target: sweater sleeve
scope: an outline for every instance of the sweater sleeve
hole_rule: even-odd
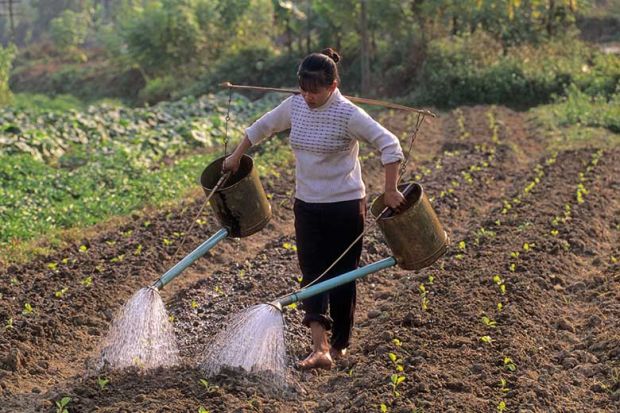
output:
[[[372,145],[381,152],[381,161],[383,165],[404,160],[403,152],[399,141],[397,137],[377,122],[361,108],[358,108],[350,118],[348,127],[350,132],[355,138],[364,140]]]
[[[255,145],[277,133],[291,128],[291,110],[293,95],[285,100],[272,110],[266,113],[249,127],[245,131],[252,145]]]

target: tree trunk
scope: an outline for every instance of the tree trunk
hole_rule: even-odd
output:
[[[362,95],[368,95],[371,86],[370,77],[370,63],[369,54],[370,50],[368,30],[367,13],[367,5],[366,0],[360,0],[361,2],[360,26],[361,32],[361,89]]]

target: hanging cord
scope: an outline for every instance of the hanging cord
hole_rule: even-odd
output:
[[[202,213],[205,207],[213,195],[228,179],[231,175],[231,172],[226,172],[228,173],[223,174],[209,194],[197,213],[192,222],[189,228],[186,232],[179,246],[173,255],[173,261],[175,260],[179,252],[184,244],[187,237],[193,229],[198,219]],[[229,141],[228,126],[230,118],[230,114],[232,94],[232,88],[229,88],[229,92],[227,110],[225,121],[224,151],[224,157],[228,156],[227,155],[227,145]],[[210,190],[202,186],[203,190]]]
[[[299,290],[302,291],[308,288],[319,281],[321,279],[347,254],[350,250],[379,220],[383,218],[390,209],[387,205],[381,212],[358,236],[330,266],[320,275],[314,280]],[[407,163],[411,154],[413,142],[415,141],[418,132],[426,114],[419,114],[412,134],[410,140],[407,154],[399,172],[398,183],[401,180],[404,173],[404,167]],[[410,189],[414,184],[410,183],[403,191],[403,193],[408,193]],[[272,301],[278,301],[282,298],[287,296],[289,294],[285,294]]]
[[[232,88],[229,88],[229,93],[227,109],[227,113],[225,119],[225,127],[224,148],[224,157],[226,157],[228,153],[227,150],[227,146],[229,141],[228,126],[230,118],[230,113],[232,94]]]

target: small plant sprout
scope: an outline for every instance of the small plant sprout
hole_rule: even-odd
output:
[[[116,241],[114,240],[106,240],[106,244],[110,246],[114,246],[116,243]]]
[[[124,260],[125,254],[121,254],[115,257],[110,260],[112,263],[116,263],[120,262]]]
[[[464,251],[466,248],[466,244],[464,240],[463,240],[459,242],[458,245],[459,250]]]
[[[509,266],[509,271],[511,272],[515,272],[516,270],[516,265],[515,263],[511,263]]]
[[[190,304],[190,306],[193,310],[194,309],[198,308],[199,305],[196,300],[192,300]]]
[[[427,311],[428,307],[429,301],[427,297],[427,291],[423,283],[422,282],[419,286],[419,292],[421,299],[421,307],[423,311]]]
[[[392,383],[393,394],[396,398],[400,396],[400,394],[397,390],[398,386],[406,379],[405,375],[399,374],[392,374],[390,377],[391,385]]]
[[[503,401],[501,401],[498,403],[497,410],[499,413],[503,413],[506,409],[506,403]]]
[[[54,295],[57,298],[62,298],[67,291],[68,291],[68,287],[67,287],[62,288],[62,289],[55,292]]]
[[[16,286],[20,284],[19,280],[15,277],[13,277],[10,279],[10,283],[12,286]]]
[[[550,234],[555,237],[558,236],[559,232],[558,230],[554,229],[550,231]]]
[[[491,344],[494,340],[489,336],[488,335],[480,337],[480,341],[486,344]]]
[[[88,247],[85,245],[81,245],[79,248],[79,252],[84,253],[88,251]]]
[[[528,252],[529,251],[533,248],[535,244],[533,243],[529,243],[525,242],[522,247],[524,251]]]
[[[134,230],[126,230],[128,231],[122,231],[121,234],[123,237],[130,237],[132,235],[133,231]]]
[[[434,281],[434,277],[435,278],[433,275],[429,275],[428,279],[428,283],[432,285]]]
[[[482,316],[482,321],[486,326],[494,328],[495,326],[496,328],[496,321],[493,320],[486,316]]]
[[[501,312],[503,309],[503,304],[500,302],[497,303],[497,308],[498,312]]]
[[[510,357],[504,357],[503,360],[503,364],[507,371],[513,372],[517,369],[516,365],[512,360]]]
[[[141,254],[143,249],[143,248],[142,244],[139,244],[134,251],[133,255],[134,254],[136,256]]]
[[[288,242],[284,242],[282,246],[283,246],[284,249],[288,250],[297,251],[297,249],[296,245],[292,244]]]
[[[23,315],[29,315],[33,313],[33,308],[30,303],[25,303],[24,306],[24,308],[22,312]]]
[[[147,228],[151,225],[151,221],[147,221],[149,220],[145,221],[144,220],[143,227]]]
[[[13,327],[13,318],[11,317],[6,321],[5,328],[6,330],[14,328]]]
[[[210,383],[209,382],[209,381],[203,378],[199,380],[199,383],[204,387],[206,391],[210,392],[217,388],[217,386]]]
[[[509,391],[509,389],[507,386],[507,382],[504,378],[500,378],[499,385],[500,391],[504,393]]]
[[[85,287],[90,287],[93,283],[93,281],[92,276],[88,276],[80,281],[80,284]]]
[[[209,413],[209,409],[208,411],[205,407],[201,406],[200,406],[198,410],[198,413]]]
[[[72,399],[69,397],[63,397],[60,401],[55,401],[56,409],[56,413],[68,413],[68,411],[66,407],[70,402]]]
[[[174,241],[170,240],[167,238],[163,238],[162,242],[164,246],[168,246],[172,245]]]
[[[207,221],[199,218],[197,220],[196,218],[196,223],[200,226],[206,225]]]
[[[57,270],[58,264],[59,263],[53,262],[47,264],[47,268],[53,271]]]
[[[397,338],[394,338],[392,341],[392,343],[398,347],[401,347],[402,346],[402,342]]]
[[[519,251],[514,251],[512,252],[511,252],[510,256],[515,259],[519,257],[520,254]]]
[[[292,303],[287,306],[286,307],[292,310],[296,310],[298,306],[297,303]]]
[[[104,391],[109,383],[109,379],[100,377],[97,379],[97,383],[101,391]]]
[[[382,403],[380,406],[380,412],[382,413],[386,413],[388,412],[388,408],[387,408],[386,404]]]

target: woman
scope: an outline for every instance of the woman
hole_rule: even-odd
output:
[[[339,80],[337,64],[341,57],[330,48],[319,53],[312,53],[304,59],[297,72],[301,94],[289,97],[273,110],[264,115],[246,130],[245,138],[223,164],[224,171],[237,171],[242,156],[249,148],[278,132],[290,129],[290,143],[296,159],[296,191],[294,209],[298,259],[303,276],[301,286],[305,286],[322,274],[363,231],[366,208],[365,191],[358,154],[359,150],[358,138],[367,141],[381,151],[381,160],[385,170],[385,204],[395,210],[405,202],[403,195],[397,190],[398,166],[404,157],[398,139],[375,121],[364,111],[342,96],[338,88]],[[331,368],[334,360],[344,356],[349,345],[353,323],[356,297],[355,281],[302,302],[305,315],[303,323],[311,329],[313,352],[297,365],[301,368]],[[362,249],[361,239],[320,281],[358,268]],[[330,342],[327,336],[328,330],[332,331]]]

